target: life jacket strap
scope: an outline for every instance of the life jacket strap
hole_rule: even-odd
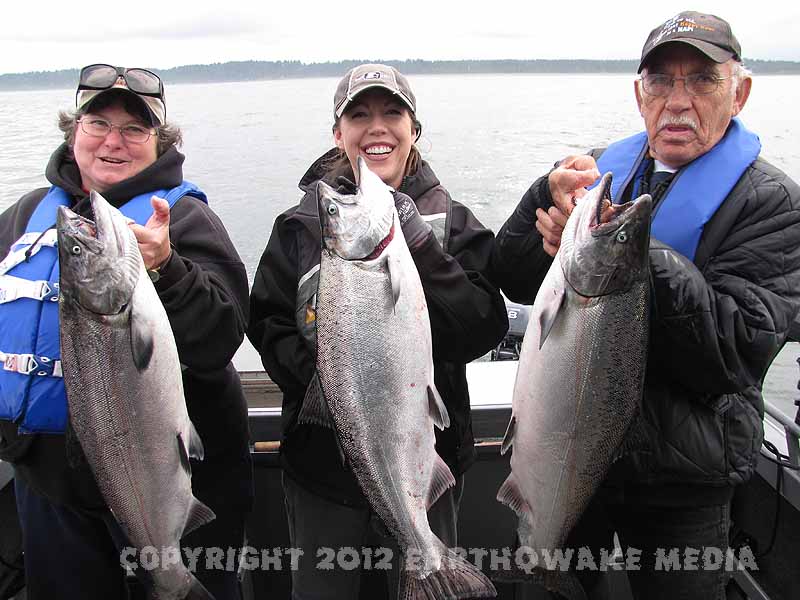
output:
[[[0,263],[0,274],[5,274],[16,266],[29,259],[39,251],[43,247],[57,247],[57,233],[56,229],[50,229],[43,233],[39,232],[27,232],[12,245],[12,249],[6,257]]]
[[[38,356],[31,354],[21,354],[7,353],[0,351],[0,360],[3,364],[3,369],[7,371],[15,372],[23,375],[61,377],[63,376],[62,368],[60,360],[55,360],[45,356]]]
[[[52,283],[44,280],[29,280],[9,275],[0,275],[0,304],[4,304],[22,298],[27,298],[42,301],[58,302],[59,294],[59,282]]]

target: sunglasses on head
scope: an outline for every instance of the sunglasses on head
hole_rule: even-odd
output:
[[[140,95],[155,97],[164,100],[164,89],[161,79],[154,73],[148,70],[140,68],[127,69],[106,64],[92,64],[81,69],[79,80],[78,91],[85,90],[104,90],[112,87],[121,76],[130,90]]]

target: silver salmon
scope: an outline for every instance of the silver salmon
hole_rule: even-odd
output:
[[[560,248],[537,294],[524,337],[513,394],[511,421],[502,446],[503,454],[513,445],[511,473],[500,489],[496,498],[517,512],[519,544],[536,552],[541,562],[542,552],[559,551],[619,452],[638,410],[644,382],[649,326],[648,248],[652,203],[649,195],[617,207],[609,222],[598,224],[603,201],[610,198],[611,174],[606,174],[598,185],[579,201],[569,218],[562,235]],[[556,580],[546,576],[547,586]]]
[[[65,207],[58,208],[57,225],[60,271],[60,297],[59,302],[62,366],[71,425],[107,504],[132,546],[140,551],[147,546],[159,552],[158,567],[143,572],[150,599],[214,599],[180,560],[180,537],[214,518],[214,513],[192,495],[189,456],[203,458],[202,443],[190,421],[185,403],[178,353],[166,312],[147,274],[135,238],[124,216],[93,191],[90,198],[95,220],[84,219]]]
[[[317,347],[317,376],[310,387],[298,420],[331,426],[336,433],[343,459],[349,464],[369,504],[398,543],[404,558],[399,593],[402,600],[495,597],[494,586],[480,571],[447,548],[430,529],[426,511],[455,480],[449,468],[436,453],[434,427],[449,427],[449,415],[434,385],[431,333],[427,307],[420,278],[403,236],[390,189],[359,160],[359,189],[356,195],[341,195],[321,182],[317,191],[323,242],[316,307]]]

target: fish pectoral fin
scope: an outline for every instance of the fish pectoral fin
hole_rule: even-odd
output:
[[[503,455],[510,449],[513,444],[516,426],[516,417],[512,414],[511,418],[508,425],[504,438],[502,442],[500,453]]]
[[[430,383],[427,388],[427,394],[429,405],[429,412],[434,421],[434,425],[441,430],[450,426],[450,420],[448,411],[438,391],[433,383]]]
[[[140,316],[134,303],[131,308],[129,321],[131,348],[133,361],[135,365],[140,372],[144,371],[150,363],[154,349],[154,341],[151,329],[146,319]]]
[[[192,500],[182,536],[186,535],[197,528],[210,522],[216,518],[215,514],[209,507],[193,496]]]
[[[435,459],[431,476],[431,482],[429,488],[426,509],[429,509],[441,496],[449,488],[455,486],[456,481],[450,469],[440,456],[437,454]]]
[[[564,287],[552,291],[543,303],[538,316],[540,329],[539,349],[541,349],[553,326],[564,303],[566,295]]]
[[[307,388],[300,411],[298,415],[298,423],[314,424],[335,430],[327,403],[325,399],[318,373],[315,374]]]
[[[519,516],[531,513],[531,509],[519,488],[516,478],[512,472],[499,489],[496,497],[498,501],[508,506]]]
[[[401,292],[402,270],[399,257],[396,256],[391,252],[387,258],[387,267],[392,291],[393,303],[393,307],[397,305]]]
[[[190,427],[189,436],[188,453],[189,457],[198,460],[204,460],[204,446],[201,438],[191,420],[189,423]]]

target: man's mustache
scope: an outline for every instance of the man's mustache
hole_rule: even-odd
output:
[[[676,126],[689,127],[691,130],[696,132],[698,126],[693,118],[686,116],[664,116],[659,121],[657,125],[657,130],[659,131],[670,126]]]

